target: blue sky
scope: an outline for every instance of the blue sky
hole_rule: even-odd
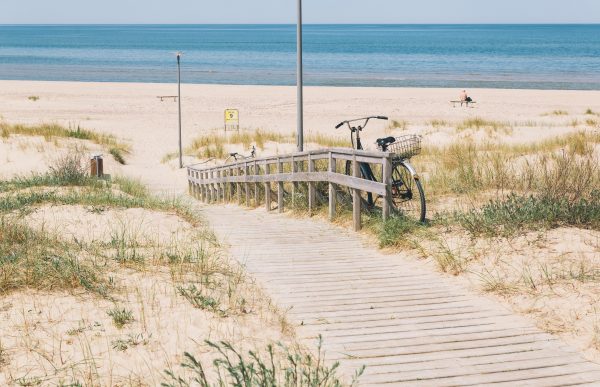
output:
[[[600,0],[388,0],[304,0],[305,23],[600,23]],[[0,0],[3,4],[0,16],[0,24],[43,23],[260,23],[292,23],[295,19],[295,0],[100,0]]]

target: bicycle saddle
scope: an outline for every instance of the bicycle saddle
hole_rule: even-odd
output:
[[[376,140],[376,144],[380,147],[384,148],[393,143],[396,141],[395,137],[389,136],[391,137],[381,138],[380,138]]]

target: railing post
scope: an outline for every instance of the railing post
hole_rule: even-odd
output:
[[[356,189],[353,189],[353,226],[355,231],[361,231],[361,201],[360,190]],[[353,169],[353,177],[358,178],[360,177],[360,168],[356,158],[356,154],[354,154],[352,163]]]
[[[242,170],[238,164],[236,164],[236,176],[238,177],[238,181],[236,184],[236,193],[238,206],[242,204],[241,187],[242,186],[240,182],[239,183],[239,178],[242,174]]]
[[[233,201],[234,197],[234,194],[235,182],[233,182],[233,179],[230,179],[230,183],[228,185],[229,191],[228,200],[229,202]],[[235,177],[236,173],[235,172],[235,168],[231,167],[229,167],[228,171],[228,175],[231,177]]]
[[[383,160],[382,169],[383,182],[385,185],[385,195],[382,202],[382,217],[385,222],[388,219],[390,214],[390,202],[392,195],[391,196],[392,174],[392,165],[390,156],[386,156]]]
[[[206,202],[207,200],[207,196],[205,180],[205,172],[200,172],[201,185],[200,190],[201,188],[201,198],[203,202]]]
[[[222,172],[223,171],[219,170],[217,171],[216,172],[216,177],[218,180],[218,182],[216,184],[216,201],[218,204],[221,200],[222,196],[222,186],[220,180],[222,173]]]
[[[298,187],[298,183],[295,181],[293,181],[292,186],[292,208],[295,209],[295,203],[297,192]],[[292,175],[296,173],[297,171],[297,165],[294,156],[292,156],[291,161],[291,169]]]
[[[212,202],[213,194],[212,187],[212,183],[208,183],[207,186],[207,203],[211,203]],[[206,173],[207,178],[209,181],[212,177],[212,171]]]
[[[315,205],[315,183],[309,180],[308,185],[308,200],[309,216],[312,216]],[[312,158],[312,154],[308,154],[308,172],[310,173],[315,172],[315,162]]]
[[[264,183],[265,193],[265,207],[267,211],[271,211],[271,183],[267,181],[267,182]],[[266,161],[265,164],[265,176],[269,175],[270,173],[270,165],[268,161]]]
[[[335,219],[336,211],[336,194],[335,185],[331,182],[329,182],[329,218],[331,222]],[[335,174],[336,172],[336,161],[334,157],[332,152],[329,152],[329,164],[328,171],[330,175]]]
[[[283,181],[279,180],[277,183],[277,190],[278,212],[283,214],[284,210],[284,185]],[[277,172],[280,176],[283,172],[283,165],[279,158],[278,157],[277,164]]]
[[[244,164],[244,170],[246,182],[244,183],[245,185],[245,202],[246,206],[250,207],[250,184],[248,183],[249,169],[248,164],[246,161]]]
[[[257,208],[260,204],[259,189],[259,183],[255,181],[254,186],[255,205]],[[260,173],[260,166],[256,163],[258,162],[254,161],[254,175],[259,177]]]

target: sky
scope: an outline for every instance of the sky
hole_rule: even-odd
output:
[[[171,23],[175,24],[234,23],[295,23],[296,0],[91,0],[0,0],[0,24],[104,24]],[[508,23],[600,23],[600,0],[308,0],[303,0],[304,23]]]

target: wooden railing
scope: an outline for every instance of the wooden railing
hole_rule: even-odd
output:
[[[264,201],[267,212],[273,209],[272,185],[276,185],[276,202],[279,213],[284,211],[284,184],[291,185],[292,204],[296,198],[300,182],[307,184],[308,211],[312,214],[316,205],[316,195],[315,184],[319,182],[329,183],[328,191],[329,215],[330,219],[335,218],[337,203],[336,186],[345,187],[351,193],[354,230],[361,230],[361,192],[369,192],[382,198],[381,210],[384,221],[390,213],[392,161],[393,153],[359,151],[351,149],[335,148],[255,159],[249,159],[221,166],[207,167],[188,167],[189,194],[205,202],[221,202],[234,201],[234,194],[241,205],[244,198],[247,205],[253,201],[257,207],[261,202],[261,192],[260,185],[264,185]],[[360,162],[380,166],[382,183],[363,178],[360,169]],[[346,166],[349,161],[351,175],[346,173]],[[241,197],[244,192],[245,198]]]

